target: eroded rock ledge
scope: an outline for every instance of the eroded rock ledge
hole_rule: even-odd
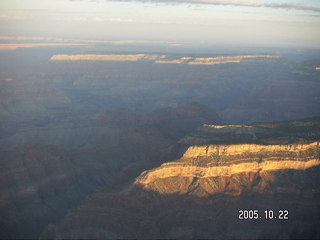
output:
[[[308,144],[270,145],[247,144],[219,145],[191,146],[179,160],[163,164],[159,167],[148,171],[145,171],[136,179],[135,184],[141,186],[146,189],[157,191],[163,193],[187,193],[192,188],[198,188],[202,183],[206,182],[212,186],[206,186],[206,192],[212,193],[222,191],[225,187],[225,182],[221,184],[221,178],[228,177],[234,178],[236,175],[240,176],[246,175],[247,180],[241,179],[242,184],[247,181],[251,184],[254,180],[255,176],[269,172],[286,170],[290,169],[299,170],[303,170],[320,165],[319,152],[319,142],[315,142]],[[217,183],[224,186],[219,188],[210,183]]]

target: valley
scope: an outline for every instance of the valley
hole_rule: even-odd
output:
[[[240,239],[300,239],[320,239],[320,1],[311,0],[49,0],[0,0],[0,239],[180,239]]]
[[[133,181],[129,181],[122,186],[123,190],[114,192],[106,186],[95,192],[77,208],[56,225],[51,225],[40,235],[46,238],[76,238],[80,237],[123,238],[133,237],[138,238],[231,238],[235,236],[243,238],[276,238],[280,236],[284,238],[300,237],[317,238],[319,232],[316,227],[320,221],[319,214],[319,150],[319,141],[303,144],[277,145],[259,145],[249,144],[227,145],[187,146],[179,142],[175,149],[181,149],[178,160],[172,161],[173,154],[170,161],[162,164],[158,167],[143,172]],[[240,209],[256,209],[262,212],[270,209],[277,211],[284,209],[289,212],[289,220],[239,220],[238,215]],[[294,124],[308,126],[320,121],[306,121],[287,122],[287,125]],[[277,126],[285,123],[272,123]],[[118,183],[125,180],[117,178]],[[85,216],[92,216],[87,221]],[[306,138],[307,143],[311,139]]]
[[[319,222],[319,140],[320,136],[319,107],[319,72],[312,67],[317,60],[309,62],[303,60],[310,53],[293,59],[285,54],[265,53],[209,54],[150,52],[113,52],[87,43],[91,48],[85,48],[81,45],[30,47],[1,52],[0,94],[0,238],[108,238],[247,238],[265,238],[302,236],[306,238],[319,238],[319,232],[315,227]],[[238,221],[238,209],[256,209],[260,211],[286,209],[291,213],[288,222],[258,221],[251,228],[248,221]]]

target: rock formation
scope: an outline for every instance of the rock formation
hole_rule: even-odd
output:
[[[50,59],[50,61],[80,61],[78,60],[85,61],[131,61],[146,60],[150,60],[161,59],[165,57],[165,55],[161,55],[143,54],[130,54],[132,55],[124,54],[76,54],[72,55],[61,54],[57,55],[53,55]]]
[[[141,186],[146,189],[156,191],[163,194],[174,193],[184,194],[207,195],[222,192],[238,193],[245,188],[249,188],[258,177],[263,179],[268,172],[275,172],[289,169],[302,170],[319,165],[320,164],[319,153],[320,153],[319,142],[307,144],[273,145],[242,144],[234,145],[216,145],[194,146],[189,147],[182,157],[176,161],[162,164],[160,167],[144,172],[136,179],[135,184]],[[239,175],[249,175],[248,182],[239,182],[233,181],[234,187],[226,186],[230,183],[225,179],[233,179]],[[266,186],[264,182],[260,181],[260,190]]]
[[[194,239],[202,238],[225,239],[235,238],[254,239],[289,239],[293,238],[306,239],[318,239],[320,235],[319,229],[320,217],[319,141],[314,141],[314,136],[320,133],[316,130],[317,120],[274,123],[260,123],[254,126],[211,126],[210,134],[202,134],[203,127],[186,137],[187,141],[180,141],[177,148],[184,149],[184,153],[176,161],[169,161],[156,168],[142,172],[135,180],[133,184],[128,185],[120,191],[112,192],[106,187],[94,193],[83,202],[80,207],[71,212],[59,223],[48,226],[40,237],[47,238],[154,238]],[[239,220],[239,210],[257,210],[261,214],[271,209],[276,215],[281,210],[287,210],[290,217],[286,220],[273,219]],[[234,140],[256,127],[255,138],[247,139],[250,143],[226,144],[224,137],[219,145],[216,139],[210,140],[209,136],[214,136],[217,131],[229,129],[221,135],[233,135],[231,129],[238,131]],[[216,143],[201,145],[196,144],[203,138]],[[282,136],[290,125],[291,136],[285,140]],[[296,143],[284,144],[274,144],[278,142],[287,142],[296,139]],[[273,142],[273,144],[258,144],[259,141]],[[314,134],[308,134],[313,128]],[[238,128],[244,128],[241,132]]]

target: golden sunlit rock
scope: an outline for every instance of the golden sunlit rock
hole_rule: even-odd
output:
[[[319,148],[319,142],[315,142],[308,144],[300,144],[278,145],[269,145],[247,144],[221,145],[213,145],[197,146],[193,146],[189,147],[185,153],[182,158],[202,157],[208,157],[216,155],[223,155],[227,156],[234,155],[238,155],[248,153],[256,153],[277,152],[275,151],[282,152],[290,152],[305,151],[309,149]]]
[[[188,62],[188,64],[199,65],[211,65],[229,63],[238,63],[242,61],[244,59],[250,59],[269,58],[280,58],[280,56],[278,55],[240,55],[238,56],[222,56],[216,57],[200,58],[196,58],[192,61]]]
[[[181,57],[183,58],[172,60],[159,60],[154,63],[163,64],[180,64],[185,63],[187,63],[185,62],[193,58],[190,57]]]
[[[92,61],[129,61],[148,60],[152,60],[161,59],[165,57],[165,55],[142,54],[133,54],[129,55],[125,54],[75,54],[73,55],[61,54],[59,55],[53,55],[50,59],[50,61],[77,61],[81,60]]]
[[[318,156],[319,150],[319,142],[314,142],[309,144],[272,145],[244,144],[193,146],[189,147],[182,157],[177,161],[162,164],[161,166],[152,170],[143,172],[137,179],[135,184],[145,186],[148,190],[148,185],[160,180],[174,177],[191,178],[207,178],[229,176],[246,172],[252,172],[254,173],[266,171],[276,171],[288,169],[302,170],[319,165],[320,161]]]

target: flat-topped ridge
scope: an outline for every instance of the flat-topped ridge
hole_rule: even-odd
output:
[[[309,119],[294,121],[289,121],[265,123],[254,123],[250,125],[230,124],[232,125],[216,125],[204,124],[196,129],[196,130],[180,140],[179,142],[190,146],[193,145],[228,144],[240,144],[248,143],[252,144],[273,145],[295,144],[300,143],[311,143],[320,139],[320,118],[311,118]]]
[[[250,154],[258,153],[261,154],[265,153],[284,152],[296,152],[305,151],[309,149],[319,149],[319,142],[314,142],[309,144],[299,144],[277,145],[270,145],[248,144],[243,144],[221,145],[215,145],[193,146],[189,147],[184,154],[182,158],[204,157],[213,156],[219,156],[238,155],[247,153]]]
[[[315,142],[308,144],[273,145],[244,144],[224,145],[191,146],[179,160],[162,164],[160,167],[144,172],[136,179],[135,184],[146,185],[158,180],[173,177],[188,177],[204,178],[224,176],[228,176],[244,172],[275,171],[289,169],[304,170],[308,168],[316,166],[320,164],[319,154],[320,152],[320,142]],[[201,157],[205,159],[206,164],[197,164],[202,161]]]
[[[204,124],[203,127],[207,127],[216,129],[227,128],[251,128],[254,126],[246,125],[212,125]]]

